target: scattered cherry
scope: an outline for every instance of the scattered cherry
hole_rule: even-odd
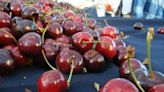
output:
[[[144,28],[144,25],[142,23],[138,22],[134,24],[133,27],[135,29],[140,30]]]
[[[11,27],[12,23],[10,16],[6,13],[1,11],[0,12],[1,16],[0,14],[0,27]]]
[[[157,32],[160,34],[164,34],[164,27],[159,27]]]

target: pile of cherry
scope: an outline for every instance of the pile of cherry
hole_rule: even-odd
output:
[[[38,80],[38,92],[65,92],[69,88],[71,79],[72,73],[95,72],[100,72],[104,70],[107,63],[107,61],[116,63],[120,68],[120,74],[122,78],[116,78],[106,83],[98,92],[139,92],[139,88],[143,92],[145,91],[150,92],[162,92],[164,89],[164,75],[159,72],[153,71],[148,72],[145,66],[138,59],[134,58],[135,54],[134,47],[130,46],[126,47],[126,43],[122,39],[124,38],[115,27],[108,25],[102,27],[98,24],[94,18],[89,18],[85,15],[80,14],[76,14],[71,10],[63,12],[58,12],[61,10],[56,10],[54,9],[57,4],[48,0],[41,0],[32,4],[27,4],[21,0],[12,0],[9,2],[3,1],[0,0],[0,65],[0,75],[7,75],[12,73],[15,68],[24,67],[34,64],[40,66],[44,67],[49,66],[54,70],[49,70],[42,74]],[[62,73],[71,73],[67,81],[65,77]],[[64,10],[68,10],[68,7],[64,7],[63,4],[61,5]],[[148,65],[151,66],[150,61],[150,57],[148,57]],[[147,33],[150,35],[153,33],[151,31]],[[132,83],[136,83],[137,87]],[[151,41],[151,39],[147,41]]]

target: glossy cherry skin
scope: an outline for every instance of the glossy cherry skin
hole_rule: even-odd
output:
[[[76,29],[75,27],[76,32],[78,32],[82,31],[84,27],[84,23],[80,22],[75,22]]]
[[[71,68],[73,61],[74,63],[74,68],[73,73],[79,73],[83,72],[84,67],[83,58],[77,51],[72,50],[68,49],[64,49],[64,51],[63,49],[57,57],[55,63],[56,61],[56,65],[58,69],[62,72],[66,73],[70,73]]]
[[[116,44],[116,48],[118,48],[120,46],[126,47],[126,43],[122,40],[114,40]]]
[[[65,10],[64,15],[65,18],[69,18],[75,15],[75,13],[73,11],[69,10],[70,11],[66,11]]]
[[[87,27],[91,27],[89,28],[94,29],[97,22],[94,18],[87,18],[85,21]]]
[[[86,54],[83,55],[84,59],[84,62],[87,69],[87,71],[94,72],[98,72],[102,71],[105,67],[105,60],[103,56],[101,54],[94,50],[90,50],[84,53]]]
[[[51,22],[50,25],[50,26],[46,33],[48,36],[49,37],[50,37],[54,39],[61,36],[63,32],[63,28],[62,27],[59,23],[55,22]]]
[[[141,61],[135,58],[130,58],[131,66],[133,70],[134,71],[138,69],[142,69],[145,73],[147,73],[147,69],[146,68],[141,62]],[[128,62],[126,61],[128,60],[124,61],[123,62],[120,66],[119,70],[120,74],[120,76],[125,78],[129,78],[130,74],[130,71],[128,67]]]
[[[26,19],[30,19],[37,18],[39,15],[39,10],[34,7],[23,7],[21,14],[21,17]]]
[[[115,63],[119,65],[120,65],[125,61],[127,60],[128,56],[128,48],[123,46],[119,46],[118,48],[117,46],[117,53],[115,58],[114,58],[116,62],[113,63]]]
[[[11,44],[15,44],[15,42],[13,38],[8,34],[4,32],[3,31],[9,32],[7,33],[10,33],[14,38],[14,34],[11,29],[4,27],[6,28],[0,28],[0,41],[0,46],[10,45]],[[4,30],[2,31],[1,30]]]
[[[148,90],[154,86],[159,84],[163,84],[164,82],[164,74],[161,73],[156,71],[153,71],[154,79],[151,79],[149,78],[149,74],[144,72],[142,69],[137,69],[139,70],[134,71],[134,73],[137,79],[145,90],[148,92]],[[130,75],[130,80],[134,81],[133,80],[132,77]]]
[[[16,1],[12,1],[10,4],[10,9],[13,15],[16,16],[20,16],[21,14],[21,10],[23,7],[22,3]]]
[[[101,54],[108,58],[109,59],[113,59],[116,55],[116,51],[117,53],[116,49],[116,45],[113,39],[107,36],[101,36],[103,37],[99,37],[98,41],[99,41],[96,46],[96,51],[97,51]]]
[[[140,30],[144,28],[144,25],[142,23],[138,22],[134,24],[133,27],[135,29]]]
[[[101,88],[99,92],[139,92],[139,91],[135,85],[128,80],[121,78],[115,78],[109,81]]]
[[[42,45],[41,36],[38,34],[34,32],[30,32],[25,34],[18,40],[18,46],[21,52],[22,52],[28,55],[32,56],[39,55],[37,54],[41,53],[41,49]]]
[[[46,56],[49,61],[53,61],[54,62],[56,58],[59,53],[60,49],[60,47],[56,41],[52,39],[48,38],[47,40],[46,38],[44,45],[42,46]]]
[[[118,33],[116,28],[111,26],[108,26],[104,27],[102,31],[98,31],[100,32],[100,36],[107,36],[112,38],[113,39],[117,38],[117,33]]]
[[[84,18],[81,14],[76,14],[72,16],[71,19],[75,22],[81,22],[85,19]]]
[[[11,51],[14,59],[17,67],[24,67],[28,65],[32,64],[32,58],[29,57],[20,52],[19,48],[18,47],[14,47]]]
[[[1,11],[0,12],[0,28],[3,27],[11,27],[12,23],[10,16],[6,13]]]
[[[164,84],[160,84],[158,85],[153,86],[151,89],[150,88],[148,92],[164,92]]]
[[[75,23],[71,20],[65,20],[64,22],[63,20],[62,26],[64,30],[64,33],[68,35],[72,35],[72,34],[76,33],[76,29],[75,31],[76,27]]]
[[[85,52],[91,49],[93,45],[94,38],[93,37],[90,33],[86,32],[77,32],[79,33],[75,33],[72,37],[72,39],[73,43],[78,50],[82,52]],[[86,44],[83,42],[88,42]]]
[[[63,74],[58,70],[50,70],[46,72],[45,72],[39,77],[38,81],[37,85],[38,83],[38,92],[65,92],[68,88],[67,81]]]
[[[10,73],[14,70],[15,66],[15,62],[12,56],[10,51],[6,49],[0,49],[0,75],[5,75]]]
[[[71,42],[71,38],[63,34],[61,36],[55,39],[57,42],[65,43],[66,44],[70,44]]]
[[[157,32],[160,34],[164,34],[164,27],[159,27]]]
[[[18,21],[17,20],[16,24],[14,24],[12,28],[14,33],[15,33],[16,37],[19,38],[24,34],[28,32],[33,32],[37,30],[36,26],[35,25],[32,21],[25,19],[23,19]]]

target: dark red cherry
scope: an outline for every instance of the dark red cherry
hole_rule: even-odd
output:
[[[33,32],[37,30],[36,26],[35,25],[32,21],[26,19],[22,19],[22,20],[17,21],[15,25],[14,24],[12,28],[17,38],[21,37],[22,35],[28,32]]]
[[[72,40],[75,46],[79,51],[84,52],[90,50],[92,48],[94,39],[92,35],[90,33],[86,32],[79,32],[74,34],[73,33]],[[86,42],[88,43],[85,43]]]
[[[39,10],[37,8],[33,7],[23,7],[22,9],[21,16],[22,18],[29,19],[37,18],[39,15]]]
[[[17,1],[12,1],[10,4],[10,9],[13,15],[16,16],[20,16],[21,15],[21,11],[23,7],[22,3]]]
[[[80,14],[76,14],[72,16],[71,19],[75,22],[82,22],[84,20],[84,16]]]
[[[11,29],[4,27],[4,28],[0,28],[0,46],[10,45],[10,44],[15,44],[15,40],[13,38],[14,37],[14,34]],[[1,31],[2,29],[3,31]],[[5,33],[4,31],[6,31]],[[6,32],[8,32],[6,33]]]
[[[78,32],[82,31],[84,27],[84,23],[80,22],[75,22],[76,30],[75,28],[76,32]]]
[[[48,38],[50,39],[46,39],[44,45],[42,46],[46,56],[49,61],[53,61],[54,62],[56,58],[59,53],[60,49],[60,45],[58,45],[58,44],[55,40]]]
[[[121,46],[126,47],[126,43],[122,40],[114,40],[116,44],[116,48],[120,47]]]
[[[18,47],[14,47],[11,51],[14,59],[17,67],[24,67],[28,65],[32,64],[32,58],[29,57],[20,52],[19,48]]]
[[[144,72],[142,69],[137,69],[139,70],[134,71],[134,73],[137,79],[145,90],[146,90],[146,92],[148,92],[148,90],[154,86],[159,84],[163,84],[164,82],[164,74],[161,73],[156,71],[153,71],[153,77],[155,78],[151,79],[149,78],[149,74]],[[130,80],[134,81],[131,76],[130,75]]]
[[[118,65],[120,65],[125,61],[128,59],[128,48],[123,46],[119,46],[118,48],[117,46],[117,54],[115,58],[113,59],[115,59],[114,62],[115,63]]]
[[[121,78],[115,78],[109,81],[101,88],[99,92],[139,92],[139,91],[135,85],[128,80]]]
[[[6,13],[1,11],[0,12],[0,28],[3,27],[11,27],[12,23],[10,16]]]
[[[65,20],[64,22],[63,20],[62,26],[64,30],[64,33],[68,35],[72,35],[72,34],[76,33],[76,29],[75,31],[76,27],[75,23],[71,20]]]
[[[98,72],[102,71],[105,67],[105,60],[103,56],[101,54],[94,50],[90,50],[84,53],[86,54],[83,55],[84,59],[84,62],[88,71],[93,72]]]
[[[84,68],[83,57],[76,51],[68,49],[64,49],[64,51],[63,49],[57,57],[56,60],[56,65],[58,69],[62,72],[66,73],[70,73],[71,67],[73,62],[74,64],[74,68],[73,72],[76,73],[84,72],[83,71]]]
[[[54,21],[60,23],[58,24],[62,24],[65,19],[64,16],[54,16],[53,19]]]
[[[75,15],[75,13],[71,10],[67,11],[64,12],[64,17],[67,18],[69,18]]]
[[[144,28],[144,25],[142,23],[138,22],[134,24],[133,27],[135,29],[140,30]]]
[[[48,36],[49,37],[53,38],[54,39],[61,36],[63,32],[63,29],[59,23],[55,22],[51,22],[49,28],[46,33]]]
[[[101,54],[108,58],[109,59],[113,59],[116,55],[116,51],[117,53],[116,49],[116,45],[113,39],[107,36],[101,36],[103,37],[99,37],[98,42],[96,46],[96,51],[97,51]]]
[[[56,41],[61,43],[70,44],[71,40],[69,37],[63,34],[61,36],[55,39]]]
[[[164,90],[164,84],[160,84],[158,85],[153,86],[151,89],[150,88],[148,92],[163,92]]]
[[[37,87],[38,85],[37,89],[38,87],[38,92],[65,92],[68,88],[67,81],[63,74],[58,70],[50,70],[48,71],[43,73],[39,78],[37,84],[38,84]]]
[[[159,34],[164,34],[164,27],[159,27],[157,31]]]
[[[0,75],[3,75],[11,73],[14,69],[15,67],[15,62],[12,56],[10,51],[6,49],[0,49]]]
[[[129,69],[127,60],[125,61],[123,61],[123,62],[120,66],[119,70],[120,74],[120,76],[125,78],[129,78],[130,74],[130,70]],[[142,69],[145,73],[147,73],[147,69],[146,68],[141,62],[141,61],[135,58],[130,58],[131,66],[133,70],[134,71],[138,69]]]
[[[92,28],[90,29],[94,29],[97,22],[96,21],[94,18],[87,18],[85,21],[86,26]]]
[[[107,36],[112,38],[113,39],[117,38],[117,35],[118,31],[115,27],[111,26],[108,26],[104,27],[102,31],[98,31],[100,32],[100,36]]]
[[[22,52],[28,55],[32,56],[39,55],[37,54],[41,53],[41,48],[42,44],[41,37],[40,35],[34,32],[30,32],[25,34],[18,40],[18,46],[21,52]]]

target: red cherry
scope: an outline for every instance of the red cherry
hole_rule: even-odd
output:
[[[25,34],[18,40],[18,46],[21,52],[22,52],[28,55],[32,56],[39,55],[37,54],[41,53],[41,48],[42,44],[41,37],[40,35],[34,32],[30,32]]]
[[[91,27],[89,28],[94,29],[97,22],[96,21],[94,18],[87,18],[85,21],[87,27]]]
[[[69,37],[63,34],[61,36],[55,39],[56,41],[61,43],[70,44],[71,40]]]
[[[133,70],[134,71],[138,69],[142,69],[145,73],[147,73],[147,69],[146,68],[141,62],[141,61],[135,58],[130,58],[131,66]],[[130,71],[128,67],[128,64],[127,60],[125,61],[120,65],[120,70],[119,68],[120,74],[120,76],[125,78],[129,78],[130,74]]]
[[[80,22],[75,22],[76,30],[75,28],[76,32],[78,32],[82,31],[84,27],[84,23]]]
[[[88,71],[93,72],[98,72],[102,71],[105,67],[105,60],[103,56],[101,54],[94,50],[90,50],[86,52],[83,57],[84,57],[84,62]]]
[[[11,27],[12,23],[10,16],[8,14],[4,12],[0,11],[0,27]]]
[[[46,33],[48,36],[54,39],[61,36],[63,32],[63,29],[59,23],[55,22],[51,22],[50,25],[50,26]]]
[[[100,32],[100,36],[108,36],[114,39],[117,38],[117,33],[118,33],[116,28],[115,28],[111,26],[108,26],[104,27],[102,31],[98,31]]]
[[[135,85],[128,80],[121,78],[117,78],[113,79],[109,81],[103,86],[99,92],[139,92],[139,91]]]
[[[75,13],[71,10],[67,11],[64,12],[64,17],[67,18],[69,18],[75,15]]]
[[[83,72],[84,66],[83,68],[84,65],[82,56],[77,52],[73,50],[68,49],[64,49],[64,51],[63,49],[57,57],[56,60],[56,65],[59,70],[65,73],[70,73],[72,63],[74,62],[74,67],[73,71],[74,73],[78,73]]]
[[[97,51],[109,59],[113,59],[115,56],[117,51],[116,50],[116,45],[113,39],[107,36],[103,36],[99,38],[98,41],[96,48],[96,52]]]
[[[164,34],[164,27],[159,27],[157,32],[160,34]]]
[[[160,85],[156,85],[151,88],[148,92],[164,92],[164,84],[158,84]]]
[[[20,2],[14,1],[10,3],[10,9],[13,15],[16,16],[20,16],[21,14],[21,10],[23,7],[23,6]]]
[[[81,22],[85,19],[84,18],[81,14],[77,14],[75,15],[74,15],[70,18],[75,22]]]
[[[6,49],[0,49],[0,75],[5,75],[10,73],[14,70],[15,66],[15,62],[12,56],[10,51]]]
[[[64,33],[68,35],[72,35],[72,34],[76,33],[76,29],[75,31],[76,27],[75,23],[71,20],[65,20],[64,22],[63,20],[62,26],[64,30]]]
[[[116,44],[116,48],[120,47],[121,46],[126,47],[126,43],[122,40],[114,40]]]
[[[49,61],[53,61],[54,62],[56,58],[59,53],[60,49],[60,47],[55,40],[51,39],[46,39],[44,45],[42,46],[46,56]]]
[[[7,28],[0,28],[0,46],[10,45],[11,44],[15,44],[14,34],[11,29]],[[2,31],[1,32],[1,30],[2,30]]]
[[[38,92],[65,92],[68,88],[67,81],[63,74],[61,72],[57,70],[51,70],[49,71],[48,71],[42,74],[38,80]]]
[[[90,50],[92,48],[94,39],[92,35],[90,33],[86,32],[77,32],[79,33],[75,33],[72,37],[73,42],[75,46],[79,51],[84,52]],[[86,44],[83,42],[88,42]]]

